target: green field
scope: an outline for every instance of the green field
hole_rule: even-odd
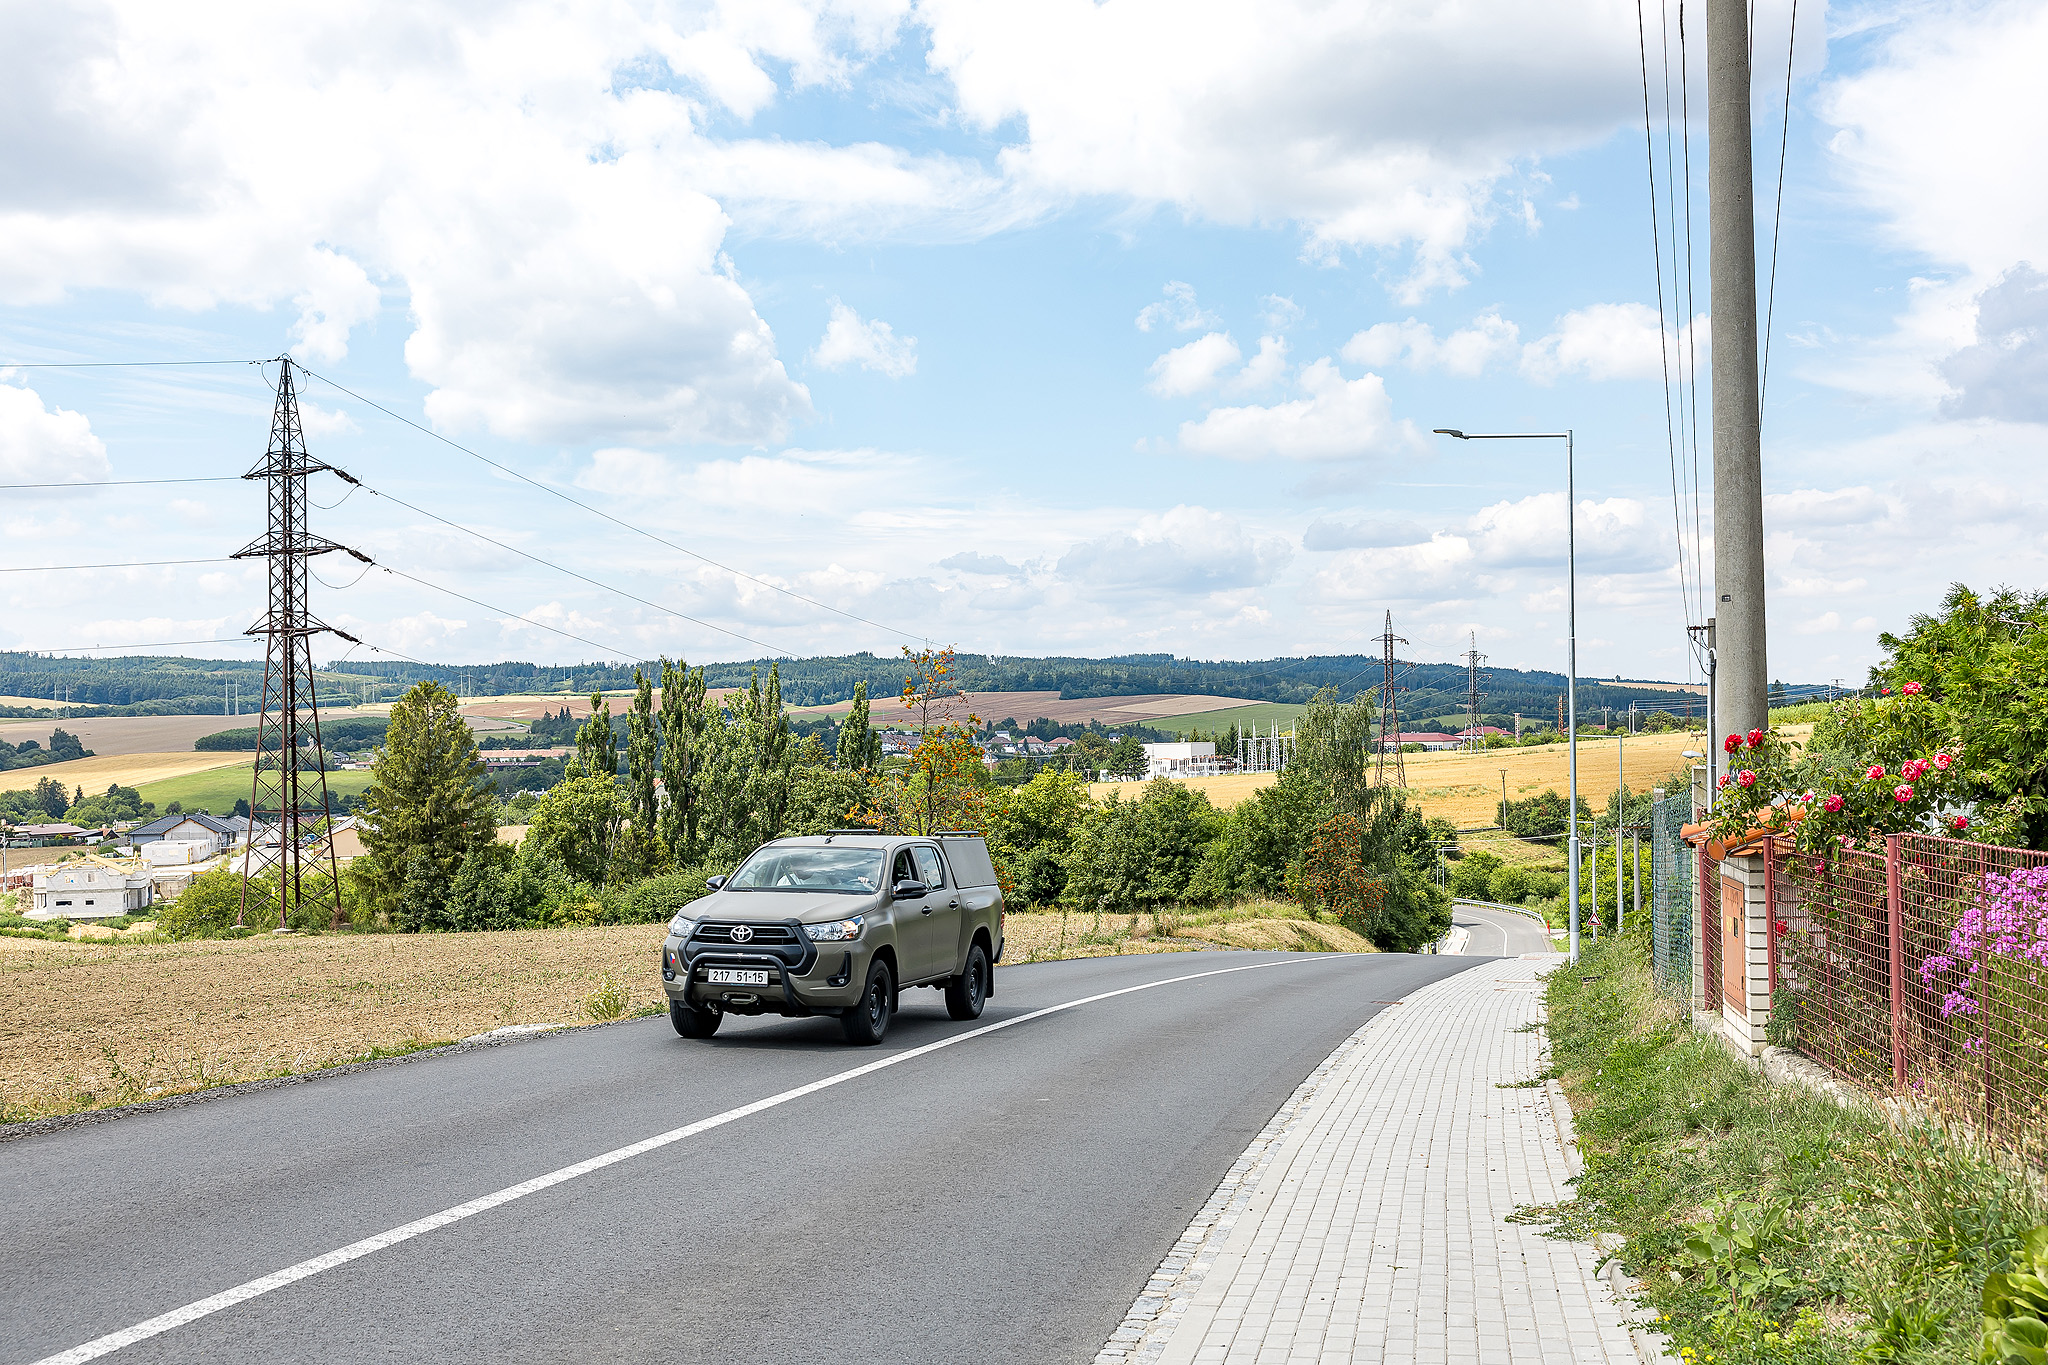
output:
[[[1281,703],[1259,703],[1213,711],[1162,717],[1143,721],[1147,727],[1164,732],[1185,732],[1198,729],[1205,735],[1229,728],[1233,724],[1246,728],[1256,726],[1266,732],[1276,725],[1290,729],[1293,722],[1306,708],[1303,704]]]
[[[214,769],[143,785],[137,789],[143,802],[154,802],[161,813],[175,800],[187,811],[202,810],[218,815],[231,814],[237,800],[247,801],[250,795],[252,774],[249,764]],[[361,795],[374,776],[370,771],[331,772],[326,775],[329,789],[333,795]]]

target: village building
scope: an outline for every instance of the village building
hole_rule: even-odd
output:
[[[31,882],[31,905],[27,918],[80,920],[107,919],[142,912],[154,902],[154,887],[149,873],[89,862],[64,864],[50,869],[36,871]]]

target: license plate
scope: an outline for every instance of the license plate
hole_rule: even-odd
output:
[[[769,983],[769,973],[765,970],[731,969],[709,969],[707,973],[708,984],[764,986]]]

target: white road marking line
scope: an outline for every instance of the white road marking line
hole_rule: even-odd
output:
[[[1016,1025],[1130,993],[1226,974],[1330,959],[1324,954],[1202,972],[1135,985],[1046,1007],[880,1059],[569,1165],[301,1262],[37,1361],[33,1365],[79,1365],[397,1244],[646,1153],[878,1071]]]

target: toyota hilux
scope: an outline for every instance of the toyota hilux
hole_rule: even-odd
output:
[[[709,879],[709,892],[674,915],[662,951],[661,974],[675,1032],[687,1038],[710,1038],[727,1015],[836,1016],[849,1043],[880,1043],[905,988],[928,987],[942,990],[949,1015],[958,1021],[977,1018],[994,989],[993,966],[1002,955],[1004,901],[983,837],[972,833],[901,836],[842,831],[774,840],[756,849],[730,876]]]

